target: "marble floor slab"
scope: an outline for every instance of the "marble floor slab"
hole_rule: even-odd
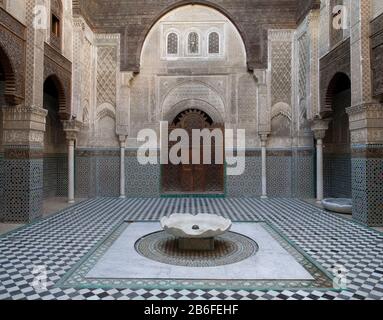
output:
[[[135,244],[137,240],[146,235],[161,230],[159,222],[137,222],[126,225],[127,227],[86,276],[86,278],[99,279],[184,279],[224,280],[228,279],[245,280],[314,280],[310,273],[293,258],[269,233],[260,223],[233,223],[232,231],[242,234],[254,240],[260,246],[257,254],[241,262],[226,266],[198,268],[194,267],[184,267],[168,265],[150,260],[137,253],[135,249]]]

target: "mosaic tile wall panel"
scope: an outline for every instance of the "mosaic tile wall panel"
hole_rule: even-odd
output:
[[[44,198],[54,197],[59,196],[67,196],[67,175],[68,171],[67,166],[67,155],[48,155],[44,157],[44,172],[43,176],[44,182]]]
[[[0,221],[2,221],[3,215],[3,208],[4,190],[4,156],[1,152],[0,154]]]
[[[226,176],[226,193],[227,197],[250,197],[261,196],[262,192],[261,179],[261,157],[249,157],[249,155],[246,159],[246,169],[244,174],[240,176]]]
[[[89,156],[85,156],[77,155],[75,161],[76,162],[75,169],[75,186],[76,184],[75,191],[77,197],[82,198],[92,197],[96,196],[96,184],[94,162],[95,164],[95,159]]]
[[[268,192],[268,197],[292,197],[292,158],[288,156],[268,156],[267,161]]]
[[[68,194],[68,159],[66,155],[64,155],[57,158],[57,166],[58,170],[57,179],[57,196],[61,197],[69,195]]]
[[[120,161],[119,157],[113,156],[98,156],[95,161],[96,161],[96,192],[97,196],[110,197],[118,197],[120,194],[119,188],[120,184]]]
[[[315,160],[313,155],[302,156],[298,154],[294,154],[292,161],[292,196],[296,198],[306,199],[315,198],[315,167],[314,162]]]
[[[127,197],[139,197],[143,198],[154,197],[160,197],[160,182],[161,172],[160,165],[151,165],[143,166],[139,164],[135,156],[126,157],[126,193]]]
[[[324,154],[324,193],[325,197],[346,198],[351,198],[352,194],[351,185],[352,185],[351,170],[351,155],[344,155]]]
[[[75,191],[76,197],[84,198],[89,197],[119,197],[119,179],[120,167],[119,158],[115,151],[109,152],[87,152],[85,153],[81,151],[77,153],[75,161],[75,180],[76,186]],[[63,176],[62,179],[66,179]]]
[[[30,222],[33,221],[41,216],[43,195],[43,159],[18,160],[12,159],[13,160],[4,159],[4,194],[3,217],[3,221],[7,222],[20,223]],[[29,180],[29,184],[25,182]]]
[[[370,226],[383,226],[383,159],[381,158],[368,159],[364,158],[352,158],[352,171],[353,175],[352,184],[352,189],[354,204],[353,217],[357,220]]]
[[[268,156],[268,192],[270,197],[289,197],[310,198],[314,196],[313,156],[299,156],[293,161],[291,156]],[[76,157],[76,196],[81,198],[98,196],[111,197],[119,196],[119,158],[116,154],[112,156],[98,155],[83,155],[79,152]],[[160,184],[161,170],[160,165],[141,166],[133,154],[126,157],[126,197],[159,197],[161,191]],[[257,197],[261,195],[261,156],[247,156],[245,173],[240,176],[226,176],[226,197]]]

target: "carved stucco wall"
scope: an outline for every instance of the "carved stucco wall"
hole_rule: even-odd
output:
[[[292,104],[292,65],[293,43],[294,30],[269,30],[269,51],[270,81],[269,85],[271,109],[271,138],[268,144],[273,147],[286,147],[291,146],[292,128],[292,115],[293,111]]]
[[[132,80],[130,108],[130,146],[136,145],[135,138],[138,131],[145,127],[158,129],[158,121],[163,120],[172,121],[177,114],[188,108],[199,108],[208,113],[215,122],[224,122],[229,127],[239,127],[248,129],[248,143],[254,145],[257,140],[257,91],[255,81],[252,75],[247,72],[245,47],[237,30],[227,18],[215,10],[207,7],[195,5],[179,8],[164,16],[152,29],[145,42],[142,55],[142,65],[141,72]],[[199,33],[201,54],[193,57],[185,55],[187,37],[189,30],[195,30]],[[166,36],[169,29],[179,33],[180,50],[178,55],[170,57],[166,56]],[[220,54],[213,57],[207,54],[207,43],[208,35],[211,30],[216,30],[220,33],[221,49]]]

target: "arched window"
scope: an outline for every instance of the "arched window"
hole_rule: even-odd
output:
[[[171,55],[175,55],[178,54],[178,36],[177,34],[173,32],[174,33],[170,33],[167,38],[167,54]]]
[[[209,54],[219,54],[220,52],[220,38],[218,33],[217,32],[213,32],[209,34]]]
[[[188,50],[189,54],[198,54],[199,52],[199,35],[195,32],[191,32],[188,37]]]

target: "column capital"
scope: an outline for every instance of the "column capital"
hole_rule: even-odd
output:
[[[270,132],[259,132],[259,136],[261,141],[262,146],[266,146],[267,141],[268,139],[269,134],[270,136]]]
[[[77,138],[79,132],[80,132],[82,125],[82,124],[80,121],[76,120],[65,120],[64,122],[63,120],[64,131],[66,134],[66,139],[70,141],[75,141]]]
[[[257,69],[253,70],[253,76],[255,81],[259,86],[262,85],[266,85],[266,81],[267,77],[266,74],[266,70],[264,69]]]
[[[44,136],[47,112],[47,110],[37,106],[29,106],[22,105],[18,106],[8,106],[3,108],[4,137],[3,141],[5,145],[28,145],[43,146],[44,142]]]
[[[127,137],[126,135],[119,135],[119,140],[121,148],[122,147],[126,147],[126,143]]]
[[[349,107],[346,111],[349,116],[350,129],[351,133],[351,139],[353,144],[383,144],[383,104],[372,102]]]
[[[121,86],[129,87],[130,88],[132,84],[132,82],[135,77],[135,73],[133,72],[122,72],[120,73],[121,77]]]
[[[328,131],[330,120],[326,119],[316,119],[312,121],[311,122],[311,130],[313,131],[315,139],[318,140],[324,139],[327,129]]]

